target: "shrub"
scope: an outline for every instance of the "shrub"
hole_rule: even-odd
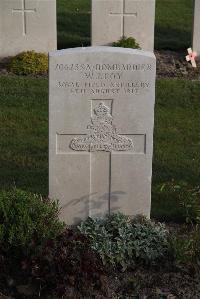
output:
[[[39,74],[46,73],[48,70],[48,58],[47,54],[43,53],[37,53],[34,51],[26,51],[28,52],[23,52],[17,55],[12,58],[11,59],[8,65],[8,70],[18,75]]]
[[[159,223],[157,224],[143,217],[137,217],[132,219],[119,213],[108,216],[104,219],[93,219],[89,218],[77,228],[90,239],[92,248],[99,253],[104,264],[110,264],[114,266],[120,265],[123,270],[133,266],[138,263],[150,264],[155,262],[162,258],[168,251],[168,235],[167,231],[163,225]]]
[[[140,49],[140,46],[139,45],[134,38],[130,37],[129,38],[123,37],[121,39],[116,42],[113,43],[112,46],[117,47],[131,48],[136,49]]]
[[[63,223],[60,222],[58,218],[58,203],[50,200],[43,200],[39,195],[30,193],[14,188],[10,191],[4,191],[0,192],[0,247],[2,247],[4,251],[14,249],[24,253],[40,247],[46,240],[55,238],[63,229]]]

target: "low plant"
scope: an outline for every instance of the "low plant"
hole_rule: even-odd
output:
[[[122,47],[127,48],[140,49],[140,45],[138,44],[134,38],[130,37],[126,38],[128,37],[122,37],[121,39],[116,42],[115,42],[111,45],[114,47]]]
[[[45,73],[48,71],[48,58],[47,54],[43,53],[38,53],[34,51],[27,51],[19,54],[11,58],[11,59],[8,65],[8,69],[15,74],[20,75],[26,75],[33,74],[33,75]]]
[[[64,225],[59,219],[58,216],[59,210],[57,202],[48,199],[44,199],[39,195],[26,192],[13,187],[13,189],[9,191],[0,191],[0,247],[5,251],[13,250],[18,251],[24,254],[36,249],[43,245],[45,241],[55,238],[58,234],[62,232]]]
[[[115,266],[120,266],[124,270],[134,266],[138,263],[150,264],[154,263],[164,257],[168,252],[168,233],[163,224],[153,222],[143,217],[137,217],[133,219],[120,213],[105,217],[105,219],[95,219],[89,218],[85,221],[77,228],[90,239],[92,249],[99,253],[104,264],[109,264]]]

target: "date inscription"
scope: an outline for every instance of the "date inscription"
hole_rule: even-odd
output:
[[[68,94],[77,95],[99,95],[104,94],[108,95],[125,94],[139,94],[147,91],[151,88],[149,80],[136,79],[141,77],[148,78],[150,74],[148,76],[138,75],[148,72],[148,73],[152,71],[152,64],[55,64],[55,73],[62,74],[62,79],[58,80],[56,83],[57,88],[61,89],[65,89]],[[59,78],[61,77],[59,74]]]

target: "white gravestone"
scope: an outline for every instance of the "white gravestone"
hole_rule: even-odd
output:
[[[28,50],[34,50],[38,52],[46,52],[57,49],[56,15],[56,0],[1,0],[0,3],[0,58],[15,55],[21,52]]]
[[[148,51],[153,51],[154,47],[154,31],[155,9],[155,0],[92,0],[92,46],[105,45],[110,45],[124,36],[127,37],[132,37],[136,39],[142,49]]]
[[[98,217],[110,213],[119,211],[128,215],[144,214],[150,216],[151,181],[152,165],[155,86],[155,57],[153,53],[139,50],[107,47],[90,47],[64,50],[50,53],[49,97],[49,194],[51,198],[60,200],[61,210],[61,218],[69,225],[75,224],[89,216]]]
[[[200,53],[200,0],[195,0],[194,3],[194,13],[193,30],[193,51],[196,51],[199,57]]]

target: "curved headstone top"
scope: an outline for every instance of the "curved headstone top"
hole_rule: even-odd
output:
[[[154,53],[150,51],[146,51],[138,49],[126,48],[121,47],[101,46],[89,46],[87,47],[82,47],[63,49],[54,51],[50,51],[49,54],[50,58],[52,56],[60,56],[71,53],[73,54],[78,53],[105,53],[103,52],[110,53],[119,53],[135,55],[151,57],[155,59],[155,57]]]

